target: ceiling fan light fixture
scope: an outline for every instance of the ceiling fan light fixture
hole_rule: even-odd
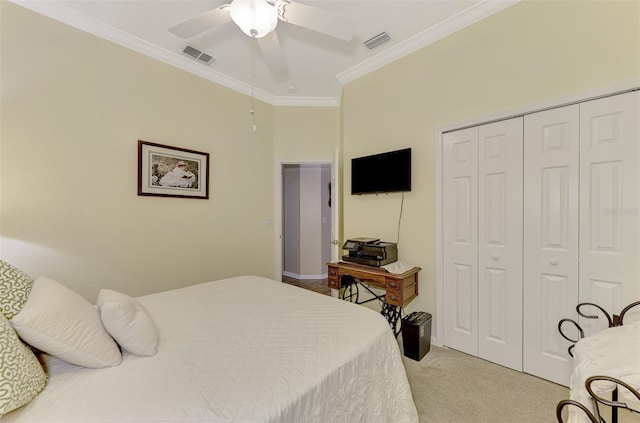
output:
[[[275,29],[278,21],[277,9],[264,0],[233,0],[230,5],[229,12],[232,19],[236,24],[244,33],[253,38],[261,38],[265,36]]]

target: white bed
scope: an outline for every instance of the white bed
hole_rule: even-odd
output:
[[[29,404],[4,416],[2,422],[320,422],[398,422],[418,422],[417,416],[398,345],[385,319],[374,311],[350,303],[256,276],[242,276],[136,298],[155,320],[160,336],[157,354],[152,357],[139,357],[124,352],[121,365],[109,368],[93,369],[72,365],[49,356],[45,360],[50,379],[44,391]]]

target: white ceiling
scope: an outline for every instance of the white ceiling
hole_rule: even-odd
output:
[[[255,47],[255,94],[257,98],[275,105],[319,105],[334,106],[340,103],[342,85],[509,6],[519,0],[399,0],[383,1],[355,0],[293,0],[353,18],[355,35],[351,41],[344,41],[281,21],[276,28],[287,64],[287,72],[275,74],[266,66],[259,48]],[[182,39],[167,31],[170,27],[229,2],[212,0],[88,0],[63,1],[12,0],[17,4],[142,53],[246,94],[251,92],[251,53],[254,40],[245,35],[234,23],[230,22],[187,40]],[[181,53],[188,43],[217,58],[209,67]],[[371,50],[361,43],[385,30],[392,40]]]

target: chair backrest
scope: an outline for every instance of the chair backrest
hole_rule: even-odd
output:
[[[589,394],[596,401],[596,409],[601,404],[611,407],[612,411],[612,423],[617,423],[617,415],[618,409],[627,409],[633,413],[640,414],[640,410],[636,410],[632,408],[625,402],[619,400],[618,395],[620,386],[630,393],[630,395],[634,397],[637,402],[640,402],[640,393],[630,385],[623,381],[613,377],[607,376],[591,376],[585,382],[585,387]],[[612,393],[612,399],[610,400],[601,397],[592,386],[594,382],[598,382],[603,381],[615,384],[615,387]],[[598,415],[600,410],[596,410]]]
[[[573,400],[566,399],[559,402],[556,408],[556,416],[559,423],[565,423],[562,416],[563,409],[566,407],[571,406],[577,407],[579,409],[584,413],[591,423],[600,423],[598,420],[588,408],[581,403]]]

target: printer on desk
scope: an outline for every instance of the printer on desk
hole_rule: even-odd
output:
[[[379,267],[397,261],[397,243],[382,242],[378,239],[374,238],[353,238],[346,241],[342,248],[349,253],[342,256],[342,260],[372,266]]]

